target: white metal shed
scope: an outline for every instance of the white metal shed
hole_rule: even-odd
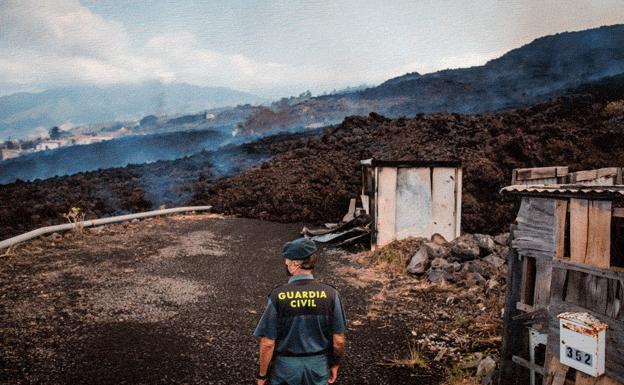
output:
[[[462,168],[459,162],[387,161],[368,159],[361,161],[363,184],[361,200],[364,208],[373,220],[373,229],[372,248],[381,247],[396,239],[400,240],[409,237],[429,237],[437,233],[450,240],[460,236],[461,223]]]

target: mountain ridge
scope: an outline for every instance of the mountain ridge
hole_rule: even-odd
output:
[[[416,72],[409,73],[390,79],[376,86],[358,92],[312,98],[296,105],[274,109],[266,108],[251,115],[240,126],[241,132],[250,132],[281,127],[336,124],[349,115],[365,115],[372,111],[390,117],[413,116],[419,113],[450,112],[475,114],[524,107],[558,96],[585,83],[624,73],[624,23],[591,29],[545,36],[536,39],[480,66],[443,70],[423,75]]]
[[[150,114],[181,114],[222,107],[246,104],[258,104],[268,101],[263,98],[249,93],[224,87],[205,87],[182,83],[171,83],[167,84],[155,81],[135,84],[125,84],[105,86],[77,86],[59,87],[36,93],[28,92],[20,92],[0,97],[0,138],[9,136],[22,137],[32,134],[37,127],[45,128],[70,122],[74,124],[91,124],[104,121],[137,119]]]

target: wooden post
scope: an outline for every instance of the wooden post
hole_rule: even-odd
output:
[[[566,223],[568,207],[568,200],[563,199],[559,199],[556,201],[555,214],[555,218],[556,230],[555,234],[556,240],[556,257],[559,258],[570,257],[565,255],[565,243]]]
[[[514,320],[515,316],[519,315],[519,311],[516,307],[516,303],[520,301],[523,263],[518,260],[518,255],[514,248],[510,247],[507,258],[508,268],[506,297],[504,313],[503,339],[501,351],[501,368],[499,380],[499,385],[511,385],[516,384],[520,381],[513,359],[514,354],[521,350],[523,346],[522,342],[522,333],[525,329],[521,321]],[[511,226],[509,246],[514,235],[514,226]]]

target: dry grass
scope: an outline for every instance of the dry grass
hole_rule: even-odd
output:
[[[462,363],[457,363],[448,370],[447,377],[445,381],[442,385],[479,385],[482,383],[478,377],[468,374],[468,371],[462,368]]]
[[[373,252],[369,257],[369,261],[374,264],[388,266],[389,270],[400,274],[405,273],[406,266],[411,256],[416,253],[422,244],[428,240],[424,238],[408,238],[403,240],[396,240],[385,246]]]
[[[419,368],[424,369],[429,367],[428,362],[414,345],[410,344],[409,347],[409,352],[407,357],[396,357],[392,359],[388,359],[386,365],[394,367],[398,367]]]

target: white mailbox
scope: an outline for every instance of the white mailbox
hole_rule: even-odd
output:
[[[558,315],[560,322],[560,362],[568,366],[595,377],[602,375],[605,371],[605,338],[607,325],[588,313],[575,313],[567,312]]]

